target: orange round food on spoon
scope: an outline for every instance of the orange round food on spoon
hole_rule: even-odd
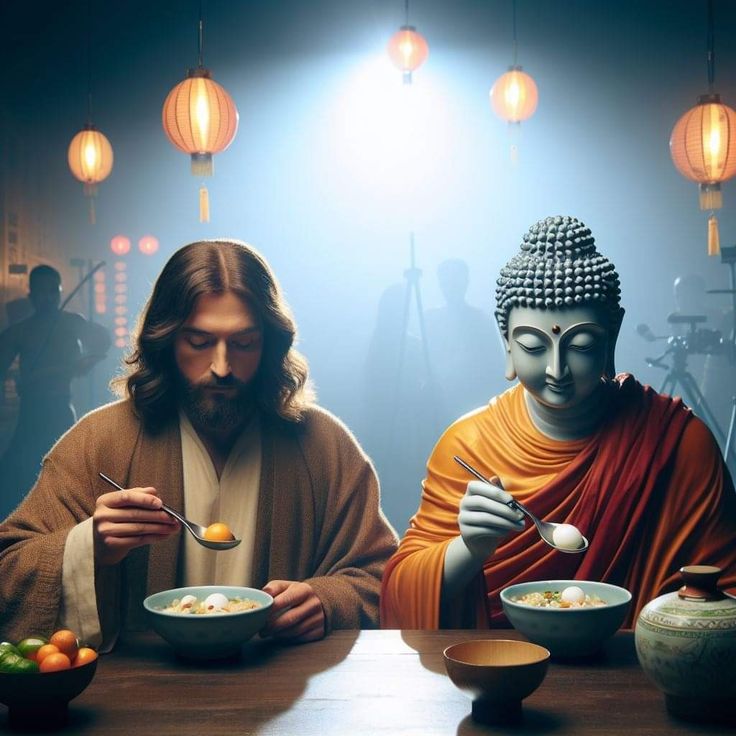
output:
[[[210,541],[233,541],[234,536],[227,524],[220,522],[215,522],[207,527],[204,533],[204,538]]]

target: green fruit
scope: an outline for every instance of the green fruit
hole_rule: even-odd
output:
[[[38,666],[36,663],[26,659],[19,654],[16,654],[7,650],[0,660],[0,672],[11,673],[38,671]],[[35,669],[28,668],[28,664],[35,665]]]
[[[42,646],[48,643],[47,639],[40,637],[26,637],[15,646],[21,655],[27,658],[38,650]]]
[[[37,662],[25,658],[21,658],[20,660],[16,662],[14,668],[10,671],[17,673],[39,673],[39,666]]]
[[[0,642],[0,659],[7,652],[11,652],[16,654],[20,654],[19,650],[11,643],[6,641]]]

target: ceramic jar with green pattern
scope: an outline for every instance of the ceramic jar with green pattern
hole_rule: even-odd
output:
[[[635,629],[635,642],[638,659],[645,673],[664,693],[668,710],[674,715],[689,719],[709,721],[722,721],[732,719],[736,697],[736,600],[718,591],[717,583],[721,570],[713,566],[695,565],[680,568],[684,585],[678,591],[660,596],[648,603],[639,614]]]

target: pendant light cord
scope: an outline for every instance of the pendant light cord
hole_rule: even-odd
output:
[[[88,0],[87,4],[86,25],[86,47],[87,79],[87,125],[92,125],[92,73],[91,50],[91,0]]]
[[[409,0],[405,0],[405,25],[408,26],[409,24]]]
[[[203,68],[203,0],[200,0],[199,7],[198,39],[198,64],[199,68]]]
[[[516,67],[517,65],[517,33],[516,10],[516,0],[512,0],[512,19],[513,41],[513,66]]]
[[[714,86],[714,23],[713,0],[708,0],[708,19],[707,42],[707,73],[708,77],[709,93],[713,94]]]

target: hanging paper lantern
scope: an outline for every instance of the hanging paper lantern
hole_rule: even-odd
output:
[[[237,109],[232,99],[225,89],[211,79],[209,70],[201,67],[189,70],[188,77],[170,91],[164,103],[162,114],[163,128],[171,143],[181,151],[191,155],[191,173],[201,177],[212,176],[214,169],[212,155],[226,149],[234,139],[237,131],[239,118]],[[203,184],[200,188],[200,222],[209,222],[209,200],[206,188]]]
[[[95,223],[94,199],[97,189],[96,185],[108,177],[112,169],[113,163],[113,153],[112,148],[107,138],[91,124],[87,124],[84,128],[73,137],[68,149],[68,164],[73,175],[84,184],[84,194],[90,198],[89,218],[91,225]]]
[[[538,90],[534,79],[528,74],[522,71],[522,66],[512,66],[507,72],[497,79],[490,91],[490,99],[493,110],[501,118],[511,123],[518,123],[531,117],[537,108],[538,98]]]
[[[388,53],[391,60],[403,73],[403,80],[405,84],[412,84],[412,72],[419,68],[427,59],[429,54],[428,44],[423,36],[416,31],[415,27],[408,25],[403,25],[390,39],[388,43]]]
[[[718,226],[714,211],[722,207],[722,194],[720,184],[736,175],[736,111],[721,102],[718,94],[700,96],[697,105],[686,112],[676,123],[670,136],[670,151],[674,165],[682,175],[700,184],[700,210],[710,210],[708,225],[708,254],[713,255],[720,253]]]

